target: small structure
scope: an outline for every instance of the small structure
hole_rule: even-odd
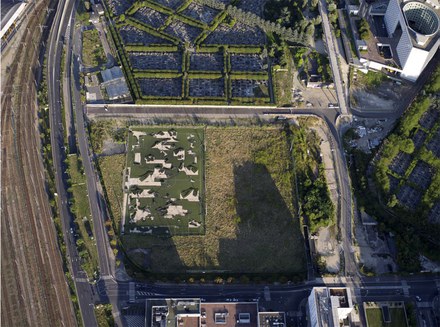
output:
[[[350,314],[353,310],[353,306],[350,289],[346,288],[338,288],[314,287],[308,299],[309,320],[312,327],[337,326],[349,326]]]
[[[285,317],[285,313],[283,312],[259,312],[259,327],[284,327],[286,326]]]
[[[309,82],[308,80],[307,87],[310,88],[318,88],[322,87],[322,80],[320,75],[310,75]]]
[[[366,18],[373,36],[364,41],[368,42],[367,51],[360,54],[360,63],[364,68],[391,73],[396,78],[400,77],[410,81],[415,82],[426,67],[437,51],[440,45],[440,6],[438,0],[429,0],[424,3],[417,1],[391,0],[387,3],[381,1],[368,5],[366,0],[362,0],[361,7],[370,7]]]
[[[141,153],[135,153],[134,156],[134,163],[136,164],[140,164],[141,162]]]
[[[356,45],[358,50],[361,51],[366,51],[368,50],[368,46],[365,40],[356,40]]]
[[[103,81],[102,86],[105,87],[109,100],[113,101],[117,100],[122,101],[130,99],[130,92],[127,85],[125,78],[120,67],[116,66],[109,69],[102,71],[101,74]]]
[[[355,5],[348,5],[348,11],[349,15],[353,15],[357,16],[359,13],[359,6]]]
[[[94,11],[100,16],[104,15],[105,11],[104,13],[104,9],[102,5],[103,4],[95,4],[94,7]]]

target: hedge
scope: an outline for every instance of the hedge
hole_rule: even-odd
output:
[[[128,52],[177,52],[179,48],[175,45],[147,45],[149,46],[143,45],[126,45],[124,49]]]
[[[257,72],[252,73],[244,72],[232,72],[230,75],[231,80],[268,80],[268,74],[267,72],[255,73]]]

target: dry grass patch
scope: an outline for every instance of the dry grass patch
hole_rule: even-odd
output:
[[[271,272],[302,273],[304,269],[304,243],[300,231],[298,217],[295,216],[291,161],[287,137],[283,131],[273,127],[259,128],[240,127],[232,128],[214,128],[208,127],[205,132],[206,148],[206,193],[207,211],[205,219],[206,234],[201,236],[176,236],[169,238],[130,235],[122,237],[126,249],[143,248],[149,249],[148,264],[153,272],[175,272],[191,270],[220,270],[234,272]]]
[[[98,160],[103,182],[110,207],[111,213],[115,222],[118,231],[119,231],[121,223],[123,191],[122,186],[122,176],[125,165],[126,160],[125,155],[114,155],[110,156],[100,157]]]

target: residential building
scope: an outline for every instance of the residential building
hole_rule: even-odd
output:
[[[390,0],[373,2],[368,8],[366,18],[370,27],[371,35],[360,53],[360,62],[364,68],[384,71],[397,78],[401,78],[411,81],[416,81],[438,49],[440,44],[439,26],[440,7],[437,0],[419,1]]]
[[[308,299],[309,322],[311,327],[329,327],[350,326],[350,314],[353,309],[352,299],[350,290],[347,288],[338,288],[314,287]]]

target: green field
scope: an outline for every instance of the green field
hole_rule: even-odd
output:
[[[206,154],[198,153],[197,168],[202,172],[203,160],[205,156],[206,194],[200,193],[201,201],[206,200],[206,214],[204,220],[204,228],[200,227],[198,235],[185,235],[189,232],[184,230],[189,220],[199,218],[199,211],[191,212],[192,217],[167,218],[157,217],[136,223],[126,223],[125,232],[121,236],[122,245],[129,257],[139,265],[153,272],[162,273],[172,273],[211,271],[218,271],[234,273],[281,273],[303,275],[305,268],[304,243],[295,207],[295,197],[293,185],[292,162],[289,152],[288,136],[285,131],[271,127],[258,128],[244,127],[227,128],[207,127],[205,128],[175,128],[181,144],[176,143],[176,147],[188,148],[187,137],[193,135],[206,144]],[[134,153],[139,150],[142,159],[152,153],[152,146],[156,141],[151,134],[161,131],[170,131],[169,127],[131,129],[149,133],[140,137],[142,146],[138,149],[131,147],[137,141],[130,132],[127,160],[128,167],[135,167],[129,176],[144,177],[149,168],[134,163]],[[176,196],[190,185],[194,188],[203,189],[202,174],[190,183],[187,176],[182,180],[169,178],[153,191],[160,195]],[[116,176],[121,175],[110,168],[112,160],[110,156],[105,164],[106,169],[100,164],[106,190],[115,189],[121,185]],[[144,235],[128,230],[135,227],[154,230],[154,233]],[[177,158],[169,156],[169,161],[178,166]],[[160,227],[162,222],[166,222],[165,229]],[[171,236],[163,230],[172,230]],[[157,160],[159,153],[154,152]]]
[[[203,182],[204,174],[204,133],[203,128],[183,128],[161,127],[159,128],[132,128],[129,133],[127,160],[127,172],[125,188],[128,193],[127,208],[125,216],[125,233],[139,233],[159,235],[175,235],[198,234],[202,233],[204,229]]]
[[[83,171],[82,163],[76,154],[68,155],[69,174],[70,176],[72,199],[71,210],[75,217],[74,221],[78,229],[79,235],[77,239],[77,246],[79,254],[82,260],[81,265],[90,279],[98,269],[98,261],[97,250],[94,239],[93,222],[90,210],[86,181]]]
[[[113,155],[111,156],[107,156],[99,157],[98,161],[101,174],[104,176],[103,181],[103,185],[105,189],[106,196],[109,203],[110,209],[115,225],[118,233],[121,226],[121,219],[123,200],[122,177],[126,162],[126,155]]]
[[[366,308],[366,314],[367,322],[369,327],[406,327],[407,323],[404,308],[389,308],[391,319],[391,323],[384,323],[383,319],[382,310],[379,308]]]
[[[82,34],[82,61],[85,66],[93,67],[103,65],[106,61],[106,57],[99,36],[98,32],[95,28],[90,30],[85,30]]]

